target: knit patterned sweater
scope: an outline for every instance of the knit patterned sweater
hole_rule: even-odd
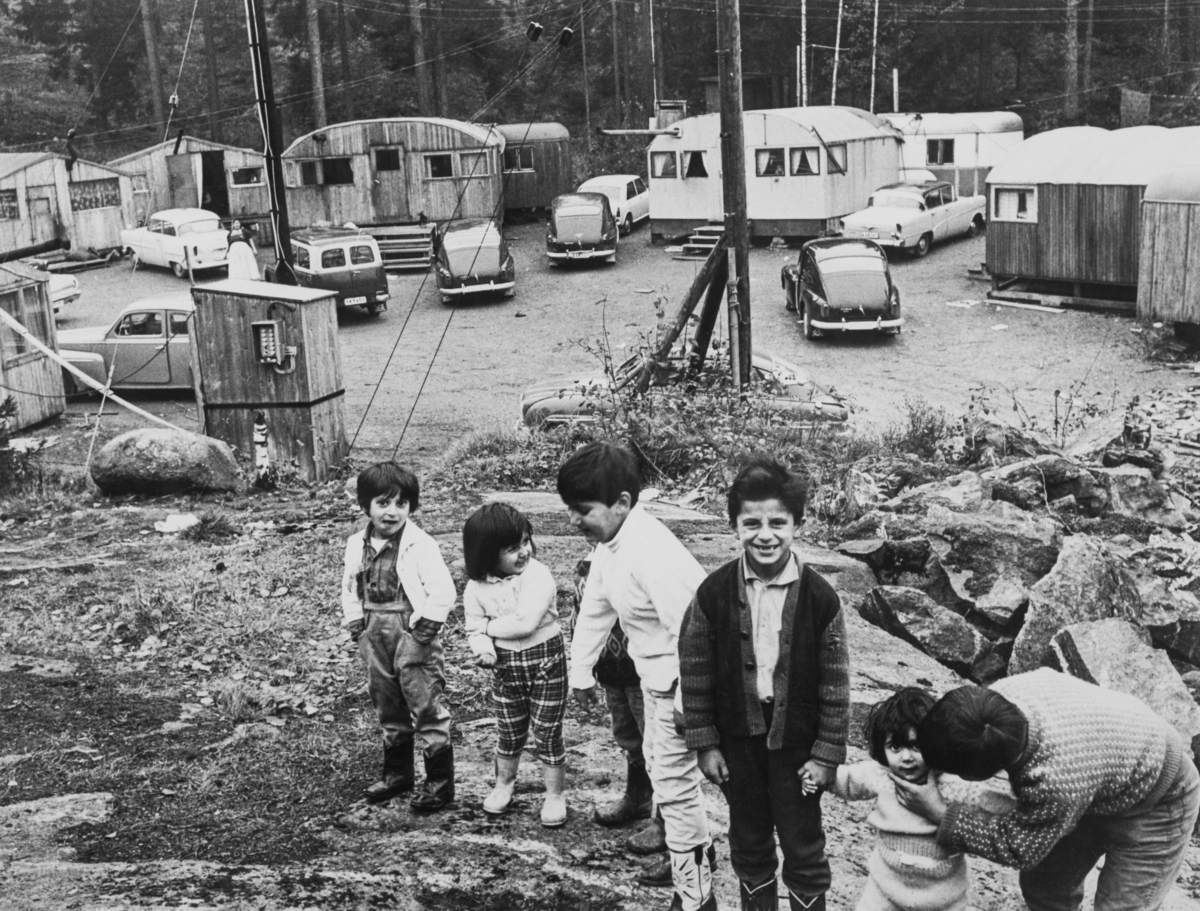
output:
[[[1103,817],[1133,815],[1156,804],[1171,784],[1185,755],[1181,736],[1140,700],[1046,668],[1001,680],[991,687],[1019,708],[1029,723],[1027,746],[1015,766],[1007,770],[1017,806],[1013,812],[995,816],[963,803],[951,802],[938,831],[938,843],[952,851],[965,851],[1007,866],[1028,869],[1040,863],[1063,836],[1075,828],[1085,814]]]

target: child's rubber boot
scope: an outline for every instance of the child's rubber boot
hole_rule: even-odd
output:
[[[454,799],[454,761],[452,745],[448,743],[439,747],[426,749],[423,756],[426,775],[426,779],[421,789],[413,798],[410,805],[412,810],[420,812],[429,812],[442,809]]]
[[[594,812],[594,820],[601,825],[609,827],[621,825],[635,820],[651,818],[653,810],[653,795],[652,786],[644,762],[640,756],[635,759],[627,754],[627,775],[624,794],[616,801],[602,807],[597,807]]]
[[[380,780],[375,782],[364,789],[363,796],[369,804],[380,803],[413,789],[415,780],[414,765],[414,746],[412,737],[401,737],[390,746],[385,746],[383,768]]]
[[[707,854],[706,845],[698,845],[684,852],[671,851],[670,856],[674,893],[668,911],[716,911],[717,904],[712,881],[712,871]]]
[[[740,897],[741,911],[778,911],[778,888],[776,878],[772,877],[771,879],[756,886],[752,886],[748,883],[741,881],[739,891]]]
[[[548,828],[556,828],[566,824],[568,813],[567,803],[564,794],[566,765],[553,765],[543,764],[543,773],[546,792],[541,813],[541,824]]]
[[[665,835],[665,826],[660,812],[656,814],[650,823],[626,839],[625,844],[626,849],[632,853],[644,856],[663,852],[667,850]]]
[[[483,811],[488,814],[498,816],[506,813],[512,802],[519,766],[520,756],[507,757],[497,755],[495,759],[496,779],[495,786],[482,805]]]
[[[670,859],[659,864],[646,868],[645,872],[638,875],[635,880],[639,885],[650,888],[673,888],[672,869]],[[709,844],[706,852],[711,871],[715,871],[718,865],[715,845]]]
[[[788,889],[789,911],[826,911],[826,899],[824,893],[813,896],[800,896]]]

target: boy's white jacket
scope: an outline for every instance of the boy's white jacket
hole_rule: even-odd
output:
[[[456,600],[456,591],[453,580],[435,540],[410,520],[405,523],[400,539],[397,561],[397,573],[405,594],[413,608],[411,623],[423,618],[444,624]],[[363,528],[350,536],[346,545],[341,595],[344,625],[363,618],[363,606],[358,596],[356,577],[362,565],[367,529]]]

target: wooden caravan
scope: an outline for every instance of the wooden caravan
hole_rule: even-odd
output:
[[[1148,182],[1142,201],[1142,224],[1137,303],[1137,316],[1143,319],[1200,325],[1200,167],[1186,167],[1163,173]]]
[[[264,154],[187,135],[152,146],[111,161],[109,165],[132,174],[135,209],[140,225],[154,212],[172,208],[201,208],[214,213],[224,219],[237,219],[261,224],[270,231],[269,202]],[[270,239],[260,233],[260,240]]]
[[[1083,284],[1091,286],[1089,294],[1098,294],[1101,286],[1131,298],[1139,279],[1139,255],[1142,244],[1142,196],[1148,183],[1163,173],[1200,160],[1200,127],[1169,128],[1141,126],[1111,131],[1093,127],[1070,127],[1039,134],[1024,141],[987,178],[989,217],[987,236],[987,266],[996,284],[1011,278],[1074,283],[1073,295],[1080,296]]]
[[[0,388],[0,401],[11,396],[17,405],[16,417],[9,429],[19,430],[63,413],[65,405],[62,371],[58,364],[36,348],[21,334],[12,329],[5,320],[0,320]],[[0,265],[0,309],[27,329],[33,337],[52,350],[57,350],[53,319],[47,284],[48,274],[14,263]]]
[[[868,112],[853,108],[824,106],[744,112],[747,203],[752,238],[762,244],[774,236],[813,237],[836,227],[837,219],[865,207],[872,191],[900,179],[900,140],[899,132]],[[719,115],[709,114],[677,121],[672,133],[656,136],[648,150],[651,224],[653,237],[676,238],[705,223],[722,221],[721,145]]]
[[[55,241],[68,241],[76,251],[92,248],[102,251],[120,246],[120,231],[134,222],[133,188],[130,175],[112,167],[78,159],[71,164],[65,156],[47,152],[30,153],[0,153],[0,252],[18,250]]]
[[[575,189],[571,158],[570,135],[565,127],[557,123],[519,123],[498,125],[496,129],[505,139],[503,158],[503,183],[505,212],[526,212],[539,209],[548,209],[556,196],[571,192]]]
[[[937,179],[954,182],[961,197],[984,194],[986,177],[992,168],[1003,161],[1024,139],[1023,123],[1019,115],[1006,111],[965,113],[884,113],[879,116],[900,131],[903,136],[902,164],[905,180],[931,171]]]

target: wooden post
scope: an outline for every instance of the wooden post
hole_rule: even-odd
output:
[[[832,84],[830,105],[836,105],[836,100],[838,77],[838,72],[840,57],[840,49],[844,4],[844,0],[839,0],[834,53],[832,76]]]
[[[586,10],[581,2],[580,11],[580,29],[582,60],[582,73],[585,107],[585,128],[588,152],[592,152],[592,132],[590,110],[590,98],[587,65],[586,30]]]
[[[808,104],[807,60],[808,49],[807,38],[807,0],[801,0],[801,41],[798,59],[800,70],[801,97],[798,101],[797,106],[804,107]]]
[[[871,72],[870,81],[870,97],[869,112],[874,113],[875,104],[876,82],[876,69],[878,38],[879,6],[879,0],[875,0],[872,39]]]
[[[725,235],[731,255],[729,308],[732,329],[735,316],[737,320],[737,339],[731,337],[731,350],[738,353],[732,376],[742,386],[750,377],[751,342],[749,268],[749,226],[747,215],[745,175],[746,168],[742,97],[742,74],[739,0],[717,0],[718,48],[718,79],[721,99],[720,122],[722,149],[721,163]]]
[[[144,38],[147,54],[147,74],[149,78],[152,98],[152,103],[156,124],[166,124],[166,117],[158,45],[158,24],[155,0],[140,0],[142,14]]]
[[[747,385],[749,373],[748,369],[743,372],[741,350],[741,323],[738,302],[738,273],[735,252],[731,248],[727,256],[728,279],[727,284],[727,307],[729,330],[731,371],[734,384],[741,390]]]
[[[223,136],[222,123],[218,116],[220,108],[220,97],[218,75],[218,62],[215,41],[214,0],[204,0],[204,40],[206,63],[206,79],[208,98],[208,120],[211,139],[221,143]]]
[[[698,373],[702,370],[712,338],[721,303],[724,298],[728,281],[728,259],[726,254],[718,258],[717,266],[710,283],[700,312],[689,359],[688,372],[693,375]]]

